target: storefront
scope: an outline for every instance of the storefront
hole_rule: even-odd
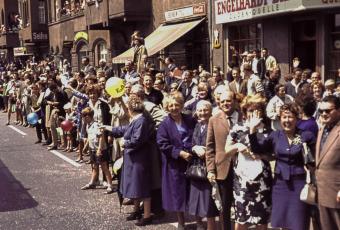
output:
[[[316,0],[274,0],[270,1],[262,0],[255,1],[245,0],[215,0],[213,7],[214,7],[212,16],[214,23],[213,28],[215,36],[220,40],[221,47],[216,47],[213,51],[213,64],[222,66],[226,71],[228,62],[232,61],[233,54],[266,47],[272,55],[276,57],[280,65],[283,75],[289,73],[292,68],[292,58],[299,57],[301,61],[301,67],[319,71],[325,79],[331,78],[335,77],[336,69],[340,67],[340,1]]]
[[[190,69],[197,68],[199,64],[209,65],[209,46],[208,23],[206,16],[206,7],[205,3],[201,3],[165,12],[165,22],[144,39],[148,54],[148,62],[154,63],[158,68],[160,64],[158,58],[161,57],[169,56],[175,59],[176,64],[179,66],[185,65]],[[112,59],[113,64],[119,64],[123,63],[127,60],[132,60],[133,54],[133,48],[128,50]]]

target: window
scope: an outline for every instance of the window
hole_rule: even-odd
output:
[[[96,47],[95,54],[95,64],[98,65],[100,60],[103,59],[107,60],[108,56],[108,51],[106,47],[106,43],[104,41],[100,41],[97,45]]]
[[[45,8],[45,2],[42,0],[40,0],[39,3],[38,8],[39,24],[44,24],[46,23]]]
[[[331,25],[329,48],[329,52],[328,59],[329,57],[328,66],[329,68],[328,73],[325,78],[331,78],[336,79],[337,73],[339,67],[340,59],[340,14],[334,14],[336,15],[332,15],[330,19],[331,21],[330,25]]]
[[[262,24],[260,23],[254,23],[252,24],[240,25],[234,26],[230,26],[228,31],[229,35],[229,47],[232,47],[240,54],[246,51],[251,51],[255,49],[259,49],[261,48],[262,28]]]

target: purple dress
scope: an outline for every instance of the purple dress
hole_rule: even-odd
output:
[[[305,174],[302,150],[302,142],[306,142],[311,149],[314,149],[315,141],[315,137],[312,133],[307,131],[299,133],[297,133],[292,144],[289,144],[286,134],[281,130],[272,132],[267,138],[259,140],[256,134],[249,135],[252,150],[257,153],[269,153],[274,152],[276,159],[275,174],[272,191],[272,206],[271,225],[275,228],[287,228],[291,230],[301,230],[308,229],[309,224],[310,206],[300,200],[300,194],[302,189],[305,184]]]
[[[169,116],[166,117],[160,125],[157,131],[157,142],[162,154],[162,200],[163,208],[168,211],[179,212],[186,212],[186,205],[188,198],[188,182],[184,173],[186,172],[187,162],[179,156],[180,151],[190,151],[192,147],[192,136],[195,124],[195,120],[190,116],[182,114],[182,123],[180,127],[178,127],[173,119]]]

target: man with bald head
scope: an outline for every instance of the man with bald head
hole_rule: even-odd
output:
[[[216,180],[220,191],[222,202],[222,211],[220,214],[220,221],[222,224],[222,229],[231,230],[230,210],[233,200],[233,156],[225,153],[225,148],[227,137],[233,125],[239,122],[241,118],[240,114],[236,110],[235,94],[231,91],[221,92],[219,106],[221,111],[212,117],[211,117],[209,121],[207,135],[206,158],[206,162],[209,182]]]

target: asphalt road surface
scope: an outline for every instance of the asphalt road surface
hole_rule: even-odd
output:
[[[51,152],[39,144],[33,144],[36,140],[35,129],[15,125],[5,126],[6,121],[5,114],[1,113],[0,118],[0,230],[43,229],[132,229],[175,229],[176,224],[173,215],[168,214],[160,220],[155,220],[153,225],[145,227],[136,227],[133,222],[127,222],[125,219],[128,213],[132,211],[132,206],[124,206],[120,214],[117,194],[104,195],[104,189],[81,191],[80,187],[89,182],[90,174],[90,166],[85,164],[80,165],[73,161],[76,153]],[[195,225],[191,224],[188,229],[195,229]]]

